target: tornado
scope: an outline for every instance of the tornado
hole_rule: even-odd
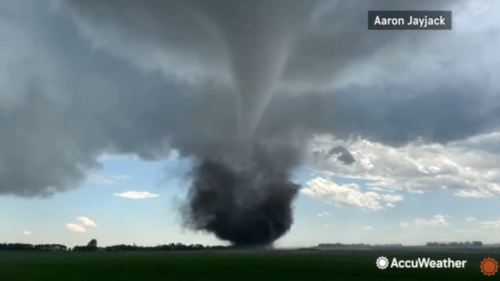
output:
[[[287,61],[294,37],[302,22],[307,6],[303,1],[281,1],[271,0],[243,1],[226,1],[193,1],[193,5],[197,8],[200,16],[212,29],[213,34],[219,38],[227,49],[231,64],[232,76],[234,80],[238,126],[234,145],[236,158],[222,155],[217,159],[201,158],[193,173],[194,179],[189,193],[184,215],[186,224],[197,230],[210,232],[220,239],[225,240],[236,246],[270,246],[289,230],[293,222],[292,204],[300,187],[289,180],[291,170],[297,162],[298,152],[294,147],[288,144],[272,144],[257,137],[256,132],[262,117],[273,96]]]
[[[163,1],[145,0],[140,2],[128,1],[126,7],[107,1],[70,0],[77,9],[79,18],[103,19],[103,26],[113,26],[113,32],[119,29],[121,37],[126,37],[131,33],[144,38],[153,42],[169,42],[168,34],[173,29],[167,25],[169,20],[176,21],[197,31],[204,30],[197,35],[216,42],[223,49],[231,79],[230,88],[234,102],[234,117],[236,127],[232,133],[217,135],[212,131],[212,137],[192,139],[177,143],[181,152],[195,159],[196,164],[191,174],[192,180],[185,203],[181,210],[184,226],[196,231],[208,232],[236,246],[269,246],[289,231],[293,222],[293,202],[300,187],[290,180],[291,171],[300,163],[300,148],[287,141],[279,141],[261,136],[258,131],[262,117],[277,90],[277,86],[284,71],[297,34],[309,15],[313,6],[310,1],[294,0],[259,0],[245,1],[223,0],[203,0]],[[82,29],[96,37],[99,33],[90,28],[86,19]],[[129,22],[145,14],[150,15],[145,23]],[[189,42],[190,38],[171,33],[181,40]],[[177,14],[167,12],[174,6],[179,9]],[[108,37],[100,37],[104,45],[108,43]],[[109,14],[111,19],[103,18],[103,14]],[[115,11],[124,11],[123,15]],[[179,44],[178,49],[184,49]],[[143,28],[143,32],[136,33]]]

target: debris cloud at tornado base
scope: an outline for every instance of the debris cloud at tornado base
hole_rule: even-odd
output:
[[[228,241],[237,246],[268,246],[285,234],[290,228],[293,222],[293,211],[292,204],[300,187],[290,181],[290,172],[297,159],[292,159],[298,154],[293,147],[269,147],[257,145],[251,148],[250,159],[246,159],[242,162],[206,159],[201,159],[193,173],[194,180],[188,194],[188,200],[184,210],[186,224],[194,229],[210,232],[220,239]]]

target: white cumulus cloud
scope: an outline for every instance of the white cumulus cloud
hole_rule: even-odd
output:
[[[500,152],[500,132],[495,132],[475,136],[446,144],[429,143],[417,141],[400,147],[394,147],[363,139],[354,139],[347,141],[339,141],[330,136],[320,136],[311,142],[309,166],[317,173],[331,176],[367,180],[366,187],[373,191],[391,191],[404,190],[414,193],[422,193],[437,190],[450,190],[455,196],[464,197],[482,198],[496,196],[500,196]],[[329,157],[325,154],[318,154],[318,151],[327,151],[334,146],[341,146],[347,148],[356,161],[347,166],[335,157]],[[387,202],[394,204],[393,200]]]
[[[23,235],[31,235],[34,234],[30,231],[25,231],[24,230]]]
[[[70,231],[79,233],[83,233],[87,232],[87,229],[84,227],[97,227],[97,224],[92,220],[87,217],[83,216],[80,216],[75,219],[79,222],[77,223],[70,223],[66,224],[67,229]]]
[[[321,212],[316,215],[319,217],[323,217],[331,215],[330,214],[330,212]]]
[[[131,199],[144,199],[155,198],[159,197],[159,195],[148,192],[130,191],[126,191],[128,192],[119,193],[115,193],[114,196]]]
[[[86,226],[97,227],[96,223],[92,220],[86,217],[82,216],[81,216],[77,218],[77,222],[78,221],[82,224],[80,225]]]
[[[442,215],[436,215],[429,219],[418,218],[410,221],[404,221],[400,222],[399,226],[409,229],[423,229],[429,227],[444,226],[448,226],[449,224],[446,219],[446,216]]]
[[[80,233],[85,233],[86,231],[86,229],[81,225],[79,224],[70,223],[66,224],[66,226],[69,231]]]
[[[485,221],[479,222],[480,225],[482,229],[492,229],[496,230],[500,229],[500,218],[499,220],[491,221]]]
[[[325,178],[317,177],[307,182],[305,188],[301,190],[302,193],[312,198],[339,206],[353,206],[362,208],[368,210],[376,211],[384,209],[383,203],[391,204],[386,207],[393,207],[395,202],[401,201],[405,198],[401,195],[394,195],[390,194],[382,195],[373,191],[363,192],[357,184],[351,183],[352,184],[339,185]]]

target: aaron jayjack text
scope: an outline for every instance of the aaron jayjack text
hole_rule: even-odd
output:
[[[418,26],[422,28],[425,28],[429,26],[437,26],[441,25],[441,26],[446,24],[444,16],[435,17],[431,17],[425,16],[421,18],[410,16],[409,20],[406,24],[405,18],[387,18],[376,16],[374,23],[374,25],[400,26],[404,25],[411,26]]]

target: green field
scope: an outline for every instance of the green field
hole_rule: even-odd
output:
[[[364,251],[355,250],[315,251],[212,251],[152,253],[86,253],[64,252],[45,253],[41,252],[0,252],[0,280],[12,281],[33,280],[45,280],[49,281],[64,280],[145,280],[272,280],[346,280],[350,279],[365,280],[379,279],[384,280],[447,280],[450,276],[456,280],[471,280],[500,278],[500,274],[493,276],[484,276],[479,267],[482,260],[488,257],[499,259],[500,251],[494,250],[464,250],[430,251],[423,248],[400,250],[383,249]],[[465,269],[398,269],[390,268],[383,270],[376,268],[375,261],[378,256],[394,257],[402,259],[414,259],[421,257],[462,259],[468,261]]]

